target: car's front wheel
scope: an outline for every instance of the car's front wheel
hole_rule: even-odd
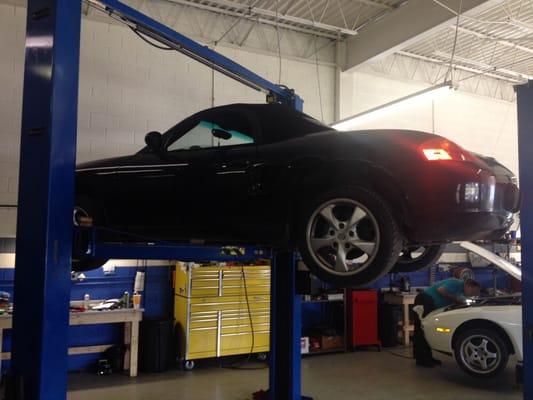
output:
[[[495,376],[505,369],[509,356],[509,351],[505,343],[505,339],[496,331],[485,328],[474,328],[461,333],[455,342],[454,349],[455,360],[462,369],[472,376],[486,378]]]
[[[299,249],[304,262],[313,274],[325,282],[345,287],[369,284],[390,271],[396,261],[401,250],[402,242],[400,231],[389,206],[379,195],[369,190],[358,187],[347,187],[329,191],[311,200],[303,209],[301,220],[298,229],[299,241]]]
[[[445,248],[445,245],[428,245],[406,244],[402,250],[396,264],[392,270],[392,272],[412,272],[435,265],[439,259],[440,259]]]

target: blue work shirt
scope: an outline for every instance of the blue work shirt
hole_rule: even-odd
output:
[[[464,297],[464,281],[459,279],[454,278],[450,278],[439,282],[435,284],[426,290],[425,293],[430,296],[433,300],[435,308],[440,308],[445,307],[453,303],[453,300],[443,297],[437,290],[442,287],[449,293],[458,297]]]

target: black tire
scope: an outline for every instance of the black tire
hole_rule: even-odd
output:
[[[483,328],[474,328],[463,331],[454,342],[454,353],[455,359],[460,368],[468,374],[475,377],[482,378],[488,378],[496,376],[506,368],[509,356],[509,350],[506,344],[505,338],[502,337],[500,333],[491,329]],[[480,350],[476,354],[477,359],[473,361],[468,361],[468,355],[475,351],[471,348],[467,348],[469,342],[475,345],[482,345],[483,340],[487,341],[486,347],[490,353],[497,354],[497,358],[492,362],[493,358],[488,358],[484,352]],[[483,360],[483,356],[487,362],[487,370],[482,367]]]
[[[72,264],[71,269],[75,272],[83,272],[92,270],[97,269],[101,267],[109,261],[108,259],[102,259],[86,257],[81,257],[79,258],[72,258]]]
[[[90,232],[85,230],[79,230],[75,232],[73,240],[72,272],[83,272],[100,268],[102,266],[109,260],[107,259],[101,259],[88,256],[84,256],[84,252],[88,250],[91,238],[90,236]],[[93,218],[93,225],[97,225],[100,219],[100,215],[97,207],[95,207],[90,199],[84,196],[78,196],[75,201],[75,209],[73,212],[73,223],[76,224],[76,213],[80,212],[85,216],[89,216]]]
[[[296,232],[299,249],[303,260],[313,274],[323,281],[341,287],[355,287],[369,284],[389,272],[396,262],[402,246],[402,237],[397,224],[388,205],[379,195],[369,190],[359,187],[343,187],[327,191],[316,197],[303,206]],[[354,225],[358,230],[360,223],[371,221],[370,223],[374,229],[374,235],[379,237],[375,241],[371,256],[367,254],[368,259],[361,270],[338,272],[327,266],[328,262],[318,254],[322,249],[315,251],[311,248],[311,236],[310,229],[314,226],[320,208],[336,201],[354,202],[354,210],[358,208],[363,209],[366,216]],[[339,242],[334,239],[337,247],[328,249],[334,252],[339,250]],[[359,247],[348,251],[359,250]],[[330,259],[336,256],[329,254]],[[358,239],[360,235],[358,231],[356,235]],[[345,207],[341,203],[340,207]]]
[[[430,245],[424,246],[420,245],[406,245],[404,248],[391,272],[396,273],[405,273],[417,271],[435,265],[442,255],[446,245]],[[421,254],[417,257],[412,256],[412,251],[419,249],[423,249]]]

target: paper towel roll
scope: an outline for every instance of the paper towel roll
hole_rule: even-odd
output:
[[[137,271],[136,273],[134,287],[134,292],[142,292],[144,291],[145,279],[145,273],[140,271]]]

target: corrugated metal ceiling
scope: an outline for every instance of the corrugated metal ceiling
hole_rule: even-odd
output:
[[[402,50],[400,54],[439,63],[449,64],[453,54],[452,65],[458,69],[499,78],[514,83],[523,82],[533,77],[533,0],[508,0],[474,17],[461,16],[457,33],[457,38],[454,52],[456,25],[451,25],[443,30]]]
[[[176,3],[195,7],[228,15],[258,20],[260,22],[272,24],[278,24],[284,28],[293,29],[333,38],[343,38],[356,34],[357,30],[386,14],[405,2],[405,0],[168,0]]]

